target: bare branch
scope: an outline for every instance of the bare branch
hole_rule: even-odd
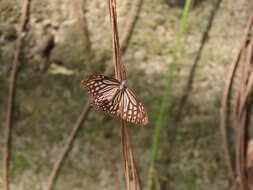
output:
[[[10,189],[9,184],[9,168],[11,153],[11,144],[13,117],[13,111],[15,96],[15,90],[17,74],[21,64],[21,53],[23,45],[23,41],[26,33],[26,29],[29,17],[30,0],[24,0],[22,5],[20,22],[18,30],[18,37],[16,41],[16,48],[13,63],[13,68],[10,75],[10,82],[8,99],[6,125],[5,130],[5,134],[3,154],[3,182],[4,188],[5,190],[9,190]]]
[[[140,190],[142,189],[139,176],[138,174],[138,170],[135,162],[131,140],[131,137],[129,131],[129,126],[127,122],[125,120],[121,119],[121,141],[122,145],[123,161],[125,177],[127,188],[127,190],[131,190],[130,178],[130,174],[129,169],[130,168],[133,180],[135,190]],[[119,81],[121,81],[125,79],[125,75],[124,66],[121,60],[120,46],[119,42],[117,24],[117,11],[116,0],[108,0],[109,9],[111,25],[112,25],[112,34],[113,52],[115,76]],[[124,108],[121,106],[120,108],[122,113]]]
[[[86,11],[82,9],[85,8],[86,0],[74,0],[74,3],[75,11],[77,19],[78,25],[84,34],[84,40],[86,49],[84,50],[88,52],[89,58],[93,58],[94,55],[91,46],[91,44],[89,31],[85,14]]]
[[[49,190],[52,189],[53,185],[54,185],[57,178],[59,174],[60,169],[67,157],[69,153],[70,152],[79,130],[82,128],[80,127],[84,121],[85,121],[88,116],[89,112],[91,109],[90,105],[88,104],[87,104],[81,113],[75,125],[72,130],[70,135],[67,140],[67,142],[64,147],[60,155],[54,165],[48,180],[47,186],[46,186],[45,190]]]
[[[253,23],[253,14],[252,17],[249,21],[246,28],[243,39],[242,39],[240,48],[235,57],[229,70],[229,72],[225,86],[221,104],[220,116],[221,118],[220,124],[220,128],[224,146],[225,156],[229,170],[230,174],[231,181],[235,181],[236,176],[234,168],[232,162],[229,150],[228,140],[227,129],[226,129],[228,118],[227,111],[228,113],[227,107],[229,98],[231,91],[232,81],[233,81],[238,64],[243,50],[246,45],[248,37],[248,33]]]
[[[143,3],[143,0],[135,0],[132,4],[132,6],[127,20],[126,23],[125,29],[123,31],[125,32],[122,34],[122,38],[120,39],[121,49],[121,53],[125,52],[129,43],[131,37],[137,21],[139,16],[140,11]]]

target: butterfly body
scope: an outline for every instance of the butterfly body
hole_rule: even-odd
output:
[[[148,118],[147,113],[143,105],[132,91],[126,85],[126,80],[121,81],[121,82],[113,78],[102,75],[89,75],[81,82],[84,87],[87,88],[88,92],[92,94],[93,97],[91,105],[99,108],[108,113],[119,117],[129,122],[142,125],[146,125],[148,122]]]

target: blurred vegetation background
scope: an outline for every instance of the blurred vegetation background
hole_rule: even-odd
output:
[[[181,19],[185,4],[185,0],[148,0],[143,2],[137,22],[123,58],[127,74],[128,86],[136,92],[148,110],[149,116],[149,123],[146,127],[132,126],[134,149],[144,188],[147,183],[152,144],[157,119],[164,93],[164,89],[168,89],[165,99],[167,108],[164,113],[154,174],[155,176],[154,190],[183,189],[210,189],[217,190],[229,188],[227,169],[225,165],[219,129],[219,114],[220,102],[228,67],[237,49],[250,12],[253,8],[253,2],[249,0],[230,1],[226,0],[195,0],[192,4],[183,31],[179,36]],[[39,190],[44,187],[52,167],[81,111],[89,98],[88,92],[81,88],[80,82],[84,76],[93,73],[103,73],[111,64],[111,32],[106,1],[60,0],[31,1],[31,9],[29,25],[29,31],[26,36],[21,69],[18,76],[16,102],[14,112],[14,122],[11,167],[11,188],[17,190]],[[60,190],[105,190],[124,189],[119,130],[118,121],[94,109],[80,131],[69,156],[61,172],[55,189]],[[0,5],[0,116],[1,123],[0,134],[1,149],[3,142],[3,129],[6,113],[9,75],[15,50],[16,28],[20,15],[21,1],[1,0]],[[123,34],[132,1],[126,0],[118,2],[119,35]],[[187,87],[190,75],[192,79],[190,91]],[[81,21],[85,16],[85,23],[81,23],[77,16],[81,14]],[[187,98],[182,107],[182,99],[187,93]],[[168,88],[168,74],[171,81]]]

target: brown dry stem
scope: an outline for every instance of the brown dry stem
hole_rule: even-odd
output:
[[[128,44],[133,33],[134,27],[138,19],[140,10],[142,6],[143,2],[143,0],[136,0],[134,1],[133,1],[129,16],[129,17],[126,22],[126,26],[125,27],[124,32],[120,41],[121,47],[120,46],[121,52],[125,52],[127,48]]]
[[[128,123],[124,120],[121,119],[121,137],[122,149],[123,161],[125,177],[127,188],[127,190],[131,190],[132,185],[131,184],[131,178],[130,173],[131,173],[133,181],[133,185],[135,190],[142,190],[140,180],[138,173],[138,170],[136,166],[135,160],[134,158],[133,149],[130,136]],[[117,78],[120,82],[121,81],[125,79],[125,75],[124,66],[121,61],[121,56],[119,40],[118,34],[117,23],[117,9],[116,0],[108,0],[109,11],[110,15],[110,19],[112,27],[112,35],[113,59],[115,74],[116,80]],[[120,107],[121,111],[122,113],[123,111],[124,107]]]
[[[66,144],[65,144],[61,153],[59,157],[56,161],[54,165],[48,180],[47,186],[46,186],[45,190],[49,190],[52,189],[53,185],[54,185],[57,178],[60,170],[69,153],[70,152],[79,130],[81,129],[80,127],[84,121],[85,121],[88,116],[89,112],[91,109],[90,105],[88,103],[82,111],[77,121],[72,130],[70,135],[67,140]]]
[[[84,35],[84,42],[86,47],[85,50],[85,51],[89,53],[87,53],[90,59],[92,59],[94,55],[92,50],[90,36],[88,27],[87,22],[87,20],[85,16],[85,11],[84,9],[86,4],[86,0],[74,0],[74,6],[77,19],[77,23]]]
[[[253,14],[252,14],[247,25],[239,50],[236,55],[232,63],[225,85],[220,113],[221,120],[220,125],[221,133],[223,141],[225,156],[229,171],[231,181],[237,186],[236,181],[239,182],[239,188],[242,190],[249,190],[249,182],[247,178],[246,157],[246,147],[248,140],[248,136],[247,131],[249,126],[247,121],[249,114],[250,106],[252,106],[252,102],[249,100],[252,95],[253,78],[252,65],[252,58],[253,38],[249,39],[252,30],[253,24]],[[236,101],[233,108],[233,121],[232,125],[234,130],[235,136],[235,148],[234,146],[235,154],[235,163],[232,162],[231,147],[228,142],[229,135],[227,133],[229,126],[229,113],[228,115],[229,98],[232,92],[231,91],[236,72],[240,73],[240,82],[241,86],[237,90]],[[237,71],[240,65],[241,70]]]
[[[17,74],[19,70],[21,63],[21,56],[24,38],[27,31],[26,30],[29,17],[30,0],[24,0],[22,5],[20,22],[19,27],[17,33],[18,33],[18,37],[16,41],[16,48],[13,63],[13,68],[11,71],[10,78],[9,93],[8,97],[7,114],[4,140],[3,157],[3,185],[5,190],[9,190],[10,189],[9,184],[9,168],[11,153],[12,132],[13,122],[13,112],[15,97],[16,84]]]

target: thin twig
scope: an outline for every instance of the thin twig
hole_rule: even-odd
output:
[[[135,158],[134,156],[132,143],[130,131],[126,128],[126,134],[128,139],[129,145],[129,150],[130,154],[129,152],[130,156],[129,154],[131,161],[132,169],[133,171],[133,175],[132,173],[134,180],[135,184],[135,188],[136,186],[137,190],[140,190],[141,188],[141,183],[140,179],[139,172],[135,166],[136,166]]]
[[[121,81],[125,79],[125,74],[124,67],[121,61],[121,55],[119,42],[119,38],[117,25],[117,21],[116,4],[116,0],[108,0],[109,9],[111,25],[112,25],[112,41],[113,57],[113,61],[115,74],[115,78]]]
[[[124,172],[127,188],[127,190],[130,190],[131,187],[130,186],[129,169],[128,166],[129,160],[126,148],[125,141],[126,143],[126,139],[125,128],[123,127],[119,128],[121,129],[121,137],[122,151],[122,155],[124,168]],[[120,125],[124,125],[124,124],[122,120],[121,121],[122,124]]]
[[[208,20],[208,23],[202,36],[201,43],[200,41],[200,46],[198,50],[197,55],[194,60],[193,64],[190,70],[189,75],[186,86],[179,104],[177,113],[175,117],[175,121],[177,122],[180,121],[185,105],[192,90],[196,73],[197,68],[199,64],[199,60],[201,59],[202,53],[207,41],[208,41],[209,33],[212,27],[215,16],[217,14],[217,10],[218,12],[222,0],[217,0],[214,5],[210,14],[210,16]]]
[[[253,38],[252,36],[249,46],[248,44],[248,49],[245,62],[246,64],[243,65],[241,79],[242,82],[241,83],[240,106],[238,108],[238,114],[240,118],[240,113],[242,113],[245,108],[247,100],[247,98],[250,93],[248,90],[249,88],[246,86],[250,83],[247,82],[250,82],[250,74],[249,70],[250,68],[253,50]]]
[[[142,190],[141,185],[139,177],[138,172],[134,158],[133,152],[133,148],[131,144],[131,140],[130,136],[128,123],[124,120],[121,119],[121,128],[122,132],[121,132],[123,159],[124,168],[126,181],[127,189],[131,190],[131,185],[129,184],[130,180],[130,175],[128,171],[128,168],[130,168],[133,179],[134,187],[135,190]],[[120,81],[124,80],[125,78],[125,73],[124,66],[121,61],[121,56],[119,40],[118,34],[117,23],[117,9],[116,0],[108,0],[109,11],[110,15],[110,19],[112,27],[112,37],[113,51],[113,55],[114,61],[113,59],[115,73],[115,77]],[[123,112],[124,106],[120,106],[121,112]],[[130,157],[130,161],[129,163],[129,159]]]
[[[5,137],[4,141],[3,158],[3,185],[5,190],[9,190],[10,189],[9,184],[9,168],[11,153],[11,148],[13,120],[13,112],[15,96],[16,84],[17,73],[18,73],[21,63],[21,56],[22,48],[28,21],[29,17],[30,0],[25,0],[22,5],[20,22],[18,30],[18,37],[16,41],[16,48],[13,63],[13,68],[10,75],[10,82],[8,99],[7,116],[6,120]]]
[[[247,181],[246,159],[246,148],[248,141],[248,137],[246,132],[247,130],[246,119],[247,121],[248,110],[247,106],[244,106],[246,101],[245,97],[249,96],[246,94],[247,90],[247,84],[249,80],[251,72],[249,72],[250,67],[252,59],[253,38],[252,37],[249,41],[249,42],[245,48],[245,55],[241,65],[241,86],[240,90],[238,94],[238,98],[235,111],[235,121],[237,124],[235,126],[237,130],[237,137],[236,141],[238,149],[236,152],[237,158],[236,162],[238,170],[238,176],[240,177],[240,181],[241,189],[244,190],[249,190],[249,185]],[[250,37],[249,35],[248,33],[248,37]],[[252,30],[252,25],[251,28]]]
[[[63,150],[55,163],[52,170],[48,180],[48,183],[45,189],[45,190],[49,190],[52,189],[53,185],[54,185],[57,178],[62,165],[71,149],[73,145],[75,139],[77,135],[79,130],[81,129],[80,126],[81,126],[83,122],[88,116],[89,112],[91,109],[90,104],[87,104],[85,108],[82,111],[73,129],[72,130],[67,142],[64,147]]]
[[[228,78],[227,79],[225,84],[224,91],[221,104],[220,117],[221,117],[220,124],[221,135],[222,137],[225,154],[226,161],[228,166],[229,172],[230,177],[231,181],[236,181],[236,175],[232,162],[229,149],[228,139],[226,127],[227,126],[226,124],[228,120],[228,111],[227,107],[229,99],[230,94],[231,92],[232,82],[234,78],[235,74],[242,52],[246,44],[248,37],[248,33],[250,29],[253,22],[253,14],[252,16],[248,23],[245,31],[244,36],[241,42],[240,48],[235,57],[229,70]]]
[[[138,19],[139,15],[143,2],[143,0],[135,0],[132,4],[132,5],[128,19],[127,19],[125,28],[120,41],[121,47],[121,53],[126,51],[128,45],[133,32],[134,27]]]
[[[91,44],[89,31],[85,14],[85,10],[83,10],[86,4],[86,0],[74,0],[75,14],[76,12],[77,21],[78,25],[83,33],[84,33],[84,44],[86,48],[85,49],[85,54],[89,56],[90,59],[92,59],[94,55],[92,49]]]
[[[127,19],[125,27],[122,31],[124,31],[121,38],[120,39],[120,44],[121,44],[120,48],[120,52],[122,56],[124,55],[127,49],[129,43],[131,39],[135,26],[138,19],[143,2],[143,0],[135,0],[132,4],[130,13]],[[109,75],[112,73],[113,67],[114,66],[109,65],[108,66],[105,72],[105,75]]]

